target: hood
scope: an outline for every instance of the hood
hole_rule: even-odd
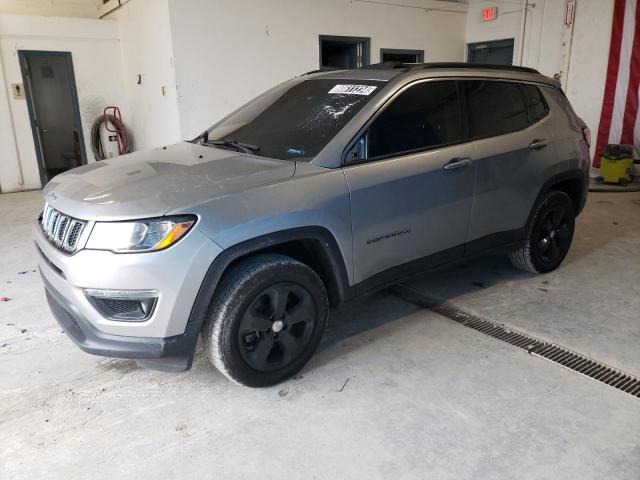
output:
[[[182,209],[221,196],[287,179],[295,173],[295,161],[271,159],[185,142],[163,148],[133,153],[117,158],[89,164],[58,175],[47,184],[44,190],[45,199],[55,208],[69,215],[86,220],[103,219],[115,220],[161,216],[173,210]]]

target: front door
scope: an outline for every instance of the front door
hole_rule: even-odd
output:
[[[35,145],[40,167],[41,180],[43,185],[56,175],[85,163],[81,124],[70,53],[59,52],[20,51],[20,59],[28,102]]]
[[[460,142],[463,136],[457,81],[421,81],[409,86],[398,94],[371,123],[360,141],[363,145],[361,158],[345,165],[344,171],[351,192],[354,268],[355,282],[360,282],[397,266],[396,274],[403,274],[448,261],[463,253],[473,197],[474,171],[472,144]]]

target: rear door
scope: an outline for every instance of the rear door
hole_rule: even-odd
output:
[[[466,98],[469,136],[474,141],[476,177],[474,204],[469,227],[467,254],[516,240],[525,225],[534,202],[555,161],[554,151],[547,126],[548,108],[537,86],[518,82],[487,80],[466,80],[460,82]]]
[[[343,170],[348,183],[351,195],[354,266],[355,281],[359,282],[389,269],[431,255],[424,262],[445,262],[463,253],[473,195],[474,169],[472,144],[461,142],[464,136],[458,85],[454,80],[419,81],[406,87],[395,96],[371,122],[367,130],[357,143],[358,152],[350,151],[356,159],[346,164]],[[403,274],[412,273],[410,268],[400,267]],[[419,262],[412,265],[418,269],[428,265]]]

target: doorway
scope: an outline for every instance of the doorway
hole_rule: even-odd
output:
[[[386,49],[384,48],[380,50],[380,62],[385,62],[417,63],[424,63],[424,50],[395,49]]]
[[[468,44],[468,63],[475,64],[513,65],[514,39],[500,40]]]
[[[356,37],[320,35],[319,39],[320,53],[320,68],[327,67],[342,69],[362,68],[369,65],[369,54],[370,38],[366,37]]]
[[[41,182],[43,186],[52,178],[58,174],[86,163],[86,157],[71,52],[26,51],[21,49],[18,53],[22,74],[39,169]]]

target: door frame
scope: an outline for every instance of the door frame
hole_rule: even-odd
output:
[[[359,43],[363,43],[362,62],[362,69],[370,64],[370,46],[371,38],[369,37],[338,36],[332,35],[319,35],[319,66],[322,70],[322,61],[323,41],[338,41]]]
[[[46,169],[40,136],[38,130],[34,100],[30,82],[32,76],[29,74],[28,59],[29,56],[59,56],[64,58],[66,63],[73,105],[74,118],[74,122],[78,127],[80,148],[81,164],[86,165],[87,159],[77,90],[74,71],[72,53],[63,51],[23,50],[18,50],[18,55],[27,105],[39,172],[41,185],[44,188],[46,181]]]
[[[490,40],[479,42],[466,43],[467,51],[466,50],[467,57],[466,61],[471,64],[472,52],[474,47],[485,44],[487,45],[498,46],[498,47],[503,46],[505,47],[510,45],[513,49],[512,56],[511,65],[513,65],[513,53],[515,53],[515,38],[510,37],[508,38]]]
[[[416,63],[424,63],[424,55],[425,51],[416,49],[406,49],[384,48],[380,48],[380,62],[383,62],[383,54],[387,53],[391,53],[416,55],[418,61]]]

